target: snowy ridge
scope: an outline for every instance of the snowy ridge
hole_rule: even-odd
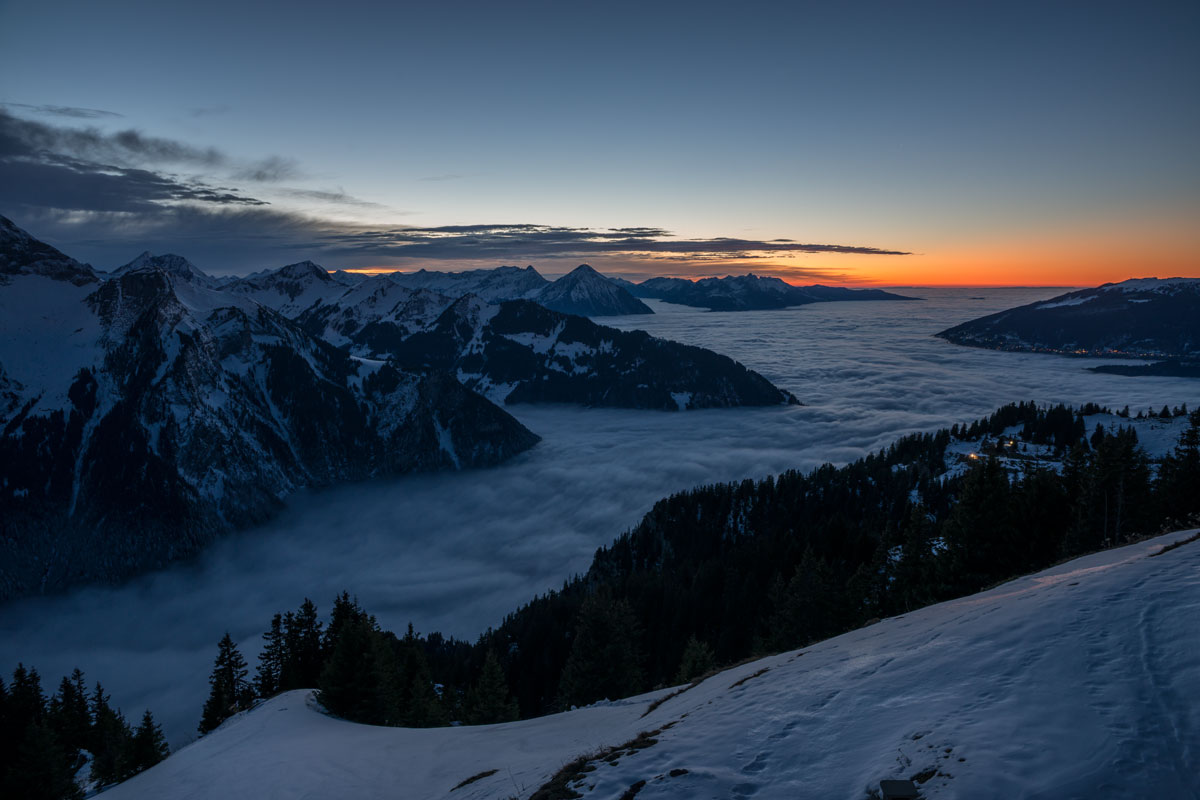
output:
[[[585,798],[618,798],[640,783],[639,800],[687,797],[782,798],[808,797],[863,798],[885,778],[913,778],[927,798],[1030,797],[1191,797],[1197,789],[1194,764],[1200,753],[1200,632],[1193,619],[1200,606],[1200,542],[1161,552],[1191,533],[1180,532],[1081,558],[981,593],[898,616],[805,648],[732,668],[668,699],[668,690],[537,719],[491,726],[426,729],[376,728],[323,716],[305,691],[285,693],[226,722],[222,727],[105,795],[114,799],[168,796],[188,800],[268,797],[355,798],[422,798],[527,798],[566,763],[652,731],[654,744],[609,761],[596,759],[571,787]],[[490,773],[456,789],[467,778]]]

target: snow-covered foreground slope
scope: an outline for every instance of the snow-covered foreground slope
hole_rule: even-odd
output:
[[[667,691],[533,720],[493,726],[413,730],[363,726],[329,718],[313,708],[307,691],[287,693],[237,717],[147,772],[104,794],[106,800],[125,798],[526,798],[575,757],[629,741],[643,731],[659,731],[652,746],[597,762],[576,786],[585,798],[618,798],[642,780],[638,800],[660,797],[779,798],[865,798],[881,779],[922,775],[924,796],[946,798],[1200,797],[1200,624],[1200,541],[1152,556],[1190,533],[1185,531],[1073,561],[982,593],[890,619],[821,643],[722,672],[646,713]],[[491,769],[496,772],[455,790],[461,781]]]

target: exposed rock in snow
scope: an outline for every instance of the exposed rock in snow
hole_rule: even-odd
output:
[[[525,300],[489,305],[469,296],[449,307],[432,325],[386,350],[404,368],[453,370],[465,384],[505,403],[538,402],[571,402],[585,405],[680,410],[676,395],[688,394],[687,409],[794,403],[797,399],[733,360],[703,349],[654,338],[641,331],[624,332],[598,325],[583,317],[562,314]]]

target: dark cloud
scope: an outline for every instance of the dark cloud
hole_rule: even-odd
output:
[[[593,229],[525,224],[443,226],[430,228],[400,228],[349,232],[330,236],[331,247],[351,253],[367,251],[378,255],[419,259],[495,259],[500,261],[626,253],[638,253],[653,258],[708,258],[739,259],[760,258],[779,253],[822,253],[888,255],[908,255],[904,252],[866,246],[782,241],[762,241],[727,237],[685,240],[670,238],[669,232],[656,228]]]
[[[2,106],[42,115],[82,119],[111,118],[119,118],[124,115],[111,111],[78,107],[53,105],[35,105],[20,103],[7,103],[0,103]]]
[[[265,205],[264,201],[245,195],[235,189],[213,185],[206,181],[167,174],[139,166],[86,157],[119,152],[146,154],[150,160],[187,160],[207,162],[222,158],[215,151],[189,150],[175,142],[145,136],[131,130],[108,136],[96,131],[58,128],[15,117],[0,110],[0,206],[10,212],[36,217],[83,213],[82,221],[90,215],[120,215],[125,219],[153,219],[173,204],[192,203],[215,207]]]
[[[118,164],[124,166],[136,166],[148,163],[178,163],[213,167],[226,163],[227,158],[214,148],[198,148],[170,139],[146,136],[133,128],[108,135],[96,128],[74,128],[55,126],[14,116],[0,109],[0,155],[14,155],[35,156],[49,154]]]
[[[56,162],[0,158],[0,208],[33,208],[157,215],[164,203],[186,201],[219,205],[264,205],[263,201],[241,195],[235,191],[198,182],[187,182],[144,169],[115,167],[74,160],[63,160]]]

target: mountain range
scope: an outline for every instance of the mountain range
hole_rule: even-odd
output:
[[[457,298],[400,286],[384,277],[343,282],[309,261],[229,281],[209,277],[180,256],[144,254],[109,274],[98,273],[0,218],[0,600],[100,580],[117,580],[191,555],[222,532],[263,521],[295,490],[412,471],[489,466],[532,447],[540,438],[476,389],[505,402],[569,402],[667,410],[795,402],[795,398],[729,358],[695,348],[609,328],[523,300],[492,305],[471,294]]]
[[[453,297],[472,294],[488,302],[515,300],[529,300],[555,311],[589,317],[654,313],[651,309],[635,297],[624,287],[603,276],[588,265],[584,264],[554,281],[548,281],[531,266],[524,268],[504,267],[456,272],[438,272],[422,270],[410,273],[392,273],[390,278],[404,288],[430,290]]]

